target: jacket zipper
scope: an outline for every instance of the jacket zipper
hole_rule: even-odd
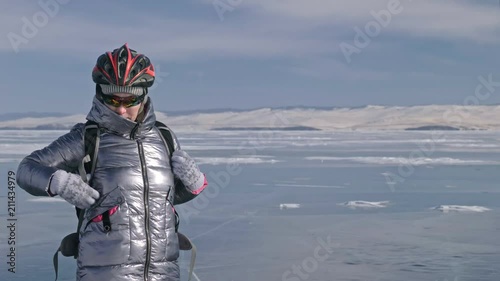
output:
[[[144,218],[145,216],[145,223],[146,245],[146,258],[144,272],[144,281],[148,281],[149,270],[151,255],[151,245],[149,229],[149,187],[148,178],[145,161],[144,156],[144,151],[142,141],[138,138],[137,142],[139,149],[139,153],[144,186],[144,193],[143,200],[145,213]]]
[[[131,131],[130,136],[131,139],[135,139],[136,135],[136,133],[140,125],[140,123],[137,123]]]

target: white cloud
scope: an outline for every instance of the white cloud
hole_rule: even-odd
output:
[[[206,60],[221,58],[253,58],[264,59],[297,58],[300,64],[287,70],[297,74],[316,78],[343,77],[347,79],[385,79],[387,74],[369,71],[361,72],[343,66],[343,61],[332,58],[340,52],[339,43],[343,41],[350,43],[355,34],[352,27],[362,27],[374,18],[369,12],[385,9],[390,0],[370,0],[362,1],[340,0],[243,0],[233,11],[227,12],[224,22],[218,21],[212,0],[197,0],[215,13],[212,20],[196,20],[184,18],[167,19],[137,12],[135,21],[145,23],[141,25],[128,24],[127,20],[119,17],[105,23],[100,22],[90,15],[78,16],[70,15],[72,6],[61,6],[59,13],[49,20],[28,43],[19,46],[21,52],[33,51],[54,53],[58,52],[78,58],[85,54],[93,57],[107,49],[115,48],[126,42],[136,50],[147,50],[149,56],[156,60]],[[500,9],[478,4],[472,1],[432,0],[401,0],[402,13],[393,16],[390,25],[382,32],[396,34],[400,37],[437,38],[451,42],[499,43],[497,32],[500,21]],[[0,34],[7,35],[10,31],[21,35],[22,17],[30,18],[41,9],[36,2],[20,2],[10,6],[5,3],[0,13]],[[400,47],[389,44],[375,38],[369,48],[374,51],[388,53]],[[0,52],[14,52],[6,35],[0,38]]]
[[[204,21],[185,19],[167,19],[155,18],[150,15],[136,15],[144,24],[131,26],[126,20],[103,24],[91,17],[82,17],[65,15],[62,6],[60,12],[44,26],[40,27],[32,38],[26,38],[28,42],[19,45],[19,51],[56,52],[66,52],[66,54],[99,53],[106,47],[111,48],[117,47],[125,42],[137,49],[147,49],[149,54],[157,59],[172,60],[213,58],[222,57],[242,57],[275,58],[306,55],[327,53],[332,51],[333,47],[325,44],[325,39],[321,37],[312,37],[287,23],[270,24],[254,20],[246,24],[231,25],[221,23],[217,21]],[[32,18],[33,13],[37,12],[34,4],[24,9],[18,8],[10,12],[0,11],[0,34],[14,33],[24,37],[22,31],[23,26],[22,17]],[[13,52],[13,47],[6,35],[0,40],[0,51]],[[25,12],[28,10],[36,12]]]
[[[226,56],[260,57],[264,58],[314,55],[338,52],[339,36],[352,33],[353,26],[362,26],[373,18],[370,12],[385,9],[390,0],[353,1],[349,0],[242,0],[241,4],[225,15],[240,10],[248,13],[235,15],[222,22],[216,20],[196,21],[189,19],[167,19],[155,18],[150,15],[136,15],[145,24],[138,26],[126,25],[126,19],[116,18],[116,24],[100,23],[92,17],[78,17],[65,14],[71,7],[61,5],[58,13],[43,26],[33,38],[28,38],[29,43],[18,46],[20,50],[84,52],[100,52],[104,46],[117,46],[126,40],[138,48],[152,49],[154,55],[166,60]],[[421,0],[417,1],[401,0],[399,5],[404,9],[400,14],[394,15],[386,32],[396,32],[407,36],[434,37],[451,40],[458,39],[472,40],[476,42],[497,43],[499,39],[496,35],[500,21],[499,10],[472,2]],[[22,22],[20,18],[25,17],[31,20],[34,14],[43,10],[34,2],[21,2],[17,5],[4,7],[0,13],[0,33],[5,35],[11,32],[21,35]],[[12,52],[12,45],[6,35],[0,40],[0,50]],[[210,9],[216,14],[212,0],[200,0]],[[236,16],[244,17],[245,20],[237,20]]]
[[[369,70],[356,70],[345,64],[332,59],[325,59],[317,57],[319,58],[314,58],[301,62],[295,66],[289,67],[284,70],[298,75],[326,80],[338,79],[346,81],[359,81],[382,80],[389,80],[394,78],[392,73],[386,72],[379,70],[375,71]]]
[[[393,1],[399,2],[403,12],[393,16],[393,22],[389,25],[390,30],[402,31],[409,35],[455,39],[479,40],[486,42],[499,42],[496,35],[500,21],[500,7],[492,5],[488,6],[478,1],[434,0],[367,0],[363,1],[341,0],[276,0],[272,1],[266,0],[243,0],[243,3],[236,9],[245,8],[252,9],[256,15],[265,15],[269,18],[275,17],[306,21],[312,24],[320,23],[332,26],[332,32],[345,24],[352,25],[363,25],[373,19],[371,11],[377,12],[387,8],[388,4]],[[212,0],[200,0],[206,3],[212,3]]]

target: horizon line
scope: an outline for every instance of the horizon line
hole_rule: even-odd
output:
[[[259,110],[264,109],[278,109],[282,110],[303,109],[314,109],[329,110],[347,108],[352,109],[356,109],[373,106],[388,107],[411,107],[434,106],[461,106],[465,107],[488,106],[496,106],[500,105],[500,104],[479,104],[475,105],[453,104],[426,104],[404,105],[395,105],[373,104],[367,104],[369,105],[347,106],[309,106],[301,105],[279,106],[267,106],[248,108],[244,108],[222,107],[218,108],[196,109],[165,110],[155,109],[156,112],[168,113],[175,114],[186,113],[188,112],[193,113],[200,112],[204,113],[211,112],[218,112],[216,113],[234,111],[243,112]],[[17,111],[15,112],[9,112],[1,113],[0,116],[12,115],[19,114],[55,114],[60,115],[64,114],[66,116],[83,114],[87,114],[87,112],[78,112],[72,113],[66,112],[44,111],[25,111],[23,112]]]

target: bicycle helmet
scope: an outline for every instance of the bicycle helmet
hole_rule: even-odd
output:
[[[148,57],[142,54],[138,54],[135,50],[129,49],[127,43],[121,47],[110,52],[107,52],[98,57],[95,67],[93,68],[92,75],[93,81],[98,84],[107,88],[138,87],[146,88],[150,87],[154,84],[155,76],[154,66],[153,66]],[[107,87],[103,85],[109,85]]]

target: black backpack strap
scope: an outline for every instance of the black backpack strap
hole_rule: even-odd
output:
[[[159,130],[161,134],[161,136],[168,150],[169,156],[173,155],[172,154],[175,150],[175,146],[174,137],[169,127],[167,126],[163,123],[159,121],[155,121],[155,125]]]
[[[96,161],[97,163],[97,152],[99,149],[100,137],[98,124],[92,121],[87,121],[85,125],[84,139],[85,151],[85,158],[88,154],[89,158],[84,164],[86,174],[90,174],[92,176],[94,172]]]
[[[99,148],[100,140],[100,132],[99,127],[97,123],[90,120],[86,122],[84,130],[84,138],[85,156],[79,168],[81,176],[83,181],[90,185],[97,161],[97,157]],[[77,211],[78,220],[77,233],[78,233],[82,225],[83,219],[84,210],[75,207]],[[82,174],[82,166],[84,169],[84,174]],[[87,175],[90,175],[90,178],[87,178]],[[109,222],[109,216],[107,221]],[[110,228],[110,225],[107,226]]]
[[[103,221],[102,219],[104,230],[107,233],[111,231],[111,228],[110,215],[109,211],[105,211],[102,215],[103,217]]]
[[[89,183],[92,177],[97,159],[97,153],[99,146],[100,137],[98,124],[92,121],[87,121],[85,125],[83,138],[85,154],[84,158],[78,167],[78,171],[84,182]],[[77,218],[78,218],[77,231],[64,237],[59,248],[58,248],[53,257],[53,263],[56,277],[56,281],[58,277],[58,253],[61,252],[65,256],[72,256],[76,259],[78,255],[79,231],[83,222],[84,216],[84,209],[82,209],[75,207]],[[90,174],[90,179],[87,178],[87,174]]]
[[[194,269],[197,251],[197,248],[187,236],[181,233],[178,233],[179,245],[180,250],[186,251],[191,250],[191,254],[190,265],[188,269],[188,281],[190,281],[194,273]]]
[[[100,138],[100,134],[99,127],[97,123],[92,121],[87,121],[85,125],[84,132],[84,145],[85,155],[79,168],[79,172],[82,178],[82,180],[88,184],[91,182],[97,160],[97,153],[99,149]],[[78,219],[77,234],[81,227],[83,220],[83,216],[84,210],[75,207],[77,214]],[[90,175],[90,178],[87,178],[87,175]]]
[[[178,231],[180,221],[179,216],[177,212],[174,207],[175,221],[175,230],[178,235],[180,250],[191,250],[191,259],[189,268],[188,273],[188,280],[190,281],[194,273],[194,268],[197,250],[196,247],[189,238],[185,235],[179,232]],[[162,138],[168,150],[169,158],[172,154],[175,151],[176,143],[174,140],[174,136],[170,128],[160,121],[156,121],[155,125],[159,130]],[[173,202],[170,202],[172,206],[173,206]],[[177,143],[177,147],[181,147],[178,145]],[[167,201],[168,199],[168,193],[167,195]]]
[[[155,121],[155,125],[159,130],[163,141],[168,151],[168,154],[170,158],[172,154],[175,150],[175,146],[174,139],[172,132],[168,126],[167,126],[163,123],[159,121]],[[175,221],[175,229],[176,233],[178,231],[179,223],[180,223],[179,216],[177,212],[174,207]],[[168,195],[167,196],[167,200],[169,200]],[[173,206],[173,202],[171,202],[172,207]]]

